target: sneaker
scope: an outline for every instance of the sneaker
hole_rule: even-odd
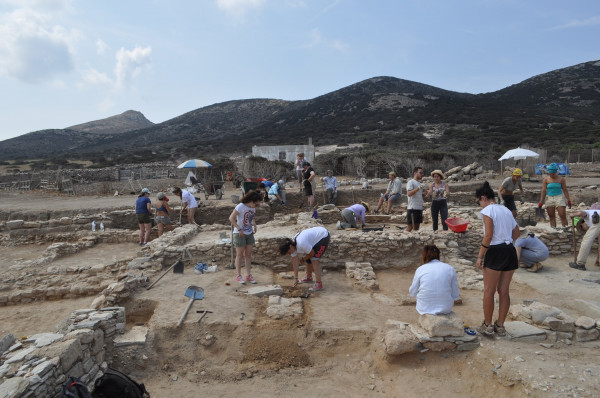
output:
[[[315,282],[315,283],[310,289],[309,287],[309,291],[314,292],[322,290],[323,288],[322,282]]]
[[[312,283],[313,281],[312,277],[307,277],[309,276],[305,277],[304,278],[299,280],[299,283]]]
[[[495,323],[494,321],[493,329],[496,334],[501,337],[507,336],[506,335],[506,330],[504,326],[499,326],[496,321]]]
[[[530,267],[526,269],[529,272],[537,272],[543,268],[542,264],[540,262],[536,262]]]
[[[256,284],[257,282],[252,276],[251,274],[248,274],[246,278],[246,281],[250,282],[252,284]]]
[[[569,266],[574,269],[581,270],[585,271],[586,269],[585,265],[583,264],[579,264],[575,262],[571,262],[570,261]]]
[[[245,284],[245,282],[242,276],[240,275],[239,274],[236,278],[236,281],[240,283],[241,284]]]
[[[477,330],[477,332],[485,336],[491,337],[495,334],[494,325],[486,325],[484,320],[481,325]]]

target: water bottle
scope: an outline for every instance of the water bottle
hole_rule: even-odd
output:
[[[318,217],[318,213],[316,209],[315,210],[314,208],[312,217],[315,219],[319,218]]]
[[[96,223],[94,219],[92,222],[92,231],[96,231]]]
[[[100,231],[104,232],[105,228],[103,222],[101,222],[100,225]]]

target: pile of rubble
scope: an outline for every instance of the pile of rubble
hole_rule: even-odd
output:
[[[469,181],[473,179],[482,180],[494,178],[497,174],[490,170],[484,170],[483,166],[480,165],[476,162],[474,162],[469,165],[464,167],[462,166],[457,166],[452,168],[445,172],[446,178],[449,181]]]

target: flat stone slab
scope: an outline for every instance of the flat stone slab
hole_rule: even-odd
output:
[[[252,296],[258,297],[267,296],[279,296],[283,295],[283,290],[280,285],[269,285],[265,286],[260,286],[252,287],[248,289],[247,295]]]
[[[596,301],[585,300],[579,299],[575,299],[572,304],[579,313],[586,316],[596,319],[600,319],[600,302]]]
[[[504,326],[505,326],[507,333],[513,341],[537,342],[546,340],[546,333],[544,330],[531,325],[525,322],[517,321],[513,322],[505,322]]]
[[[114,340],[114,346],[116,347],[134,345],[145,345],[148,331],[148,327],[140,326],[135,326],[130,330],[121,335],[118,335]]]
[[[21,397],[26,390],[29,386],[29,381],[22,377],[15,377],[7,380],[0,384],[0,397],[7,398],[14,398]]]
[[[61,340],[64,336],[63,334],[51,333],[40,333],[42,334],[37,334],[29,337],[25,342],[34,342],[35,346],[39,348],[45,346],[52,344],[53,342]]]

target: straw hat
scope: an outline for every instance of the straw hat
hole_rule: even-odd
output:
[[[445,175],[441,170],[437,169],[433,171],[432,171],[430,175],[431,175],[432,178],[435,174],[437,174],[441,176],[441,179],[445,179]]]
[[[391,176],[397,177],[397,175],[394,171],[390,171],[388,174],[389,175],[393,175]]]
[[[370,206],[368,205],[369,204],[363,201],[361,201],[360,204],[364,206],[366,210],[367,213],[371,212],[370,211]]]

